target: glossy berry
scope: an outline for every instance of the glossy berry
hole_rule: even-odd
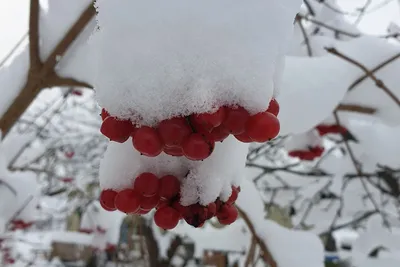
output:
[[[238,214],[237,208],[231,205],[223,205],[217,215],[218,221],[222,224],[227,225],[231,224],[237,220]]]
[[[263,112],[254,115],[250,117],[246,123],[246,131],[249,137],[256,142],[265,142],[276,137],[279,133],[280,129],[280,124],[278,119],[272,114],[268,112]]]
[[[236,135],[235,136],[236,139],[244,143],[250,143],[254,141],[248,136],[248,135],[245,131],[244,133]]]
[[[184,154],[188,159],[193,160],[203,160],[210,156],[212,153],[214,149],[215,143],[209,135],[205,135],[204,133],[193,133],[187,138],[183,141],[182,146],[182,147]]]
[[[275,98],[272,98],[269,104],[269,106],[267,110],[267,112],[269,112],[276,116],[278,116],[280,109],[279,103],[277,102]]]
[[[103,190],[100,195],[100,203],[102,207],[106,210],[111,211],[116,210],[115,203],[115,199],[118,193],[116,191],[109,189],[105,190]]]
[[[245,125],[247,121],[250,116],[247,110],[246,110],[242,107],[238,107],[236,108],[227,108],[227,110],[225,119],[221,125],[226,129],[232,134],[234,134],[234,135],[243,133],[245,130]]]
[[[134,127],[130,121],[128,120],[119,120],[113,117],[108,116],[103,122],[100,129],[101,133],[112,141],[118,142],[119,143],[123,143],[128,140],[132,132]]]
[[[149,197],[142,196],[140,202],[140,209],[146,210],[150,210],[156,207],[157,207],[158,203],[159,203],[160,199],[159,195],[156,194],[156,195]]]
[[[159,187],[159,180],[157,176],[151,173],[146,172],[141,174],[137,177],[136,178],[133,184],[134,188],[134,190],[146,197],[150,197],[155,195],[158,193]]]
[[[106,111],[107,110],[103,108],[100,115],[101,115],[101,117],[103,121],[108,117],[111,115]]]
[[[216,215],[217,211],[217,205],[213,202],[211,203],[207,206],[207,219],[210,219]]]
[[[169,230],[175,228],[177,225],[180,219],[180,215],[178,211],[177,211],[171,207],[166,206],[159,209],[155,212],[154,217],[154,221],[157,226],[163,229]]]
[[[182,147],[178,146],[164,146],[163,150],[164,152],[165,153],[172,156],[181,156],[185,155],[183,153]]]
[[[180,182],[177,177],[176,177],[172,175],[168,175],[161,177],[159,181],[159,194],[161,198],[166,199],[171,199],[175,197],[179,194],[180,190]]]
[[[234,204],[236,201],[238,197],[239,192],[237,188],[236,187],[232,187],[232,191],[231,195],[227,201],[225,202],[228,204]]]
[[[185,118],[179,117],[181,118],[174,118],[162,121],[159,125],[158,127],[158,131],[161,138],[163,142],[166,146],[178,146],[182,143],[183,139],[190,135],[192,131]]]
[[[224,140],[229,136],[230,132],[222,126],[218,126],[212,130],[210,134],[214,141],[216,142],[220,142]]]
[[[143,126],[137,130],[133,139],[133,145],[135,148],[137,150],[142,154],[146,156],[153,157],[158,156],[162,151],[163,147],[163,143],[161,139],[161,138],[156,130],[150,127],[144,126]]]
[[[115,204],[116,208],[122,212],[127,213],[134,213],[139,209],[140,201],[140,195],[132,189],[126,189],[121,191],[117,194],[117,195],[115,199]]]
[[[216,112],[212,113],[206,113],[196,114],[192,116],[193,121],[200,125],[205,129],[210,130],[221,125],[225,118],[225,109],[224,107],[220,107]]]

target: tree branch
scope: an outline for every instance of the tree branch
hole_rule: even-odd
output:
[[[339,104],[339,105],[336,109],[336,111],[346,111],[359,113],[371,115],[375,114],[377,111],[377,109],[365,106],[358,105],[354,104]]]
[[[30,7],[29,30],[29,39],[30,61],[30,71],[35,73],[41,68],[42,64],[41,59],[40,61],[39,42],[39,15],[40,9],[39,0],[31,0],[30,3]]]

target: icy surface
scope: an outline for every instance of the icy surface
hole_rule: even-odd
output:
[[[143,156],[132,147],[132,143],[129,140],[122,144],[110,142],[100,165],[100,184],[102,188],[111,188],[119,190],[124,188],[131,187],[132,183],[137,176],[144,172],[151,172],[155,174],[159,177],[169,174],[175,175],[181,180],[182,186],[182,204],[189,205],[199,201],[202,204],[207,204],[213,201],[220,196],[225,200],[229,197],[232,185],[238,186],[243,175],[248,144],[240,143],[233,137],[229,137],[223,142],[217,145],[212,155],[204,161],[198,162],[190,161],[183,157],[172,157],[163,153],[155,158]]]
[[[157,0],[147,1],[131,0],[111,1],[97,0],[98,12],[97,18],[100,29],[94,34],[92,46],[97,54],[96,59],[97,75],[94,83],[99,104],[112,114],[125,118],[134,118],[145,124],[151,124],[173,116],[208,111],[223,104],[239,104],[254,112],[265,110],[274,90],[273,81],[279,77],[280,70],[275,68],[285,50],[292,31],[294,18],[301,4],[300,0],[274,1],[253,0],[244,2],[239,0],[197,1],[175,0],[166,2]]]

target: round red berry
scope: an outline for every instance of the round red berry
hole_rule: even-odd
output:
[[[117,195],[115,199],[115,204],[116,208],[122,212],[127,213],[134,213],[139,209],[140,201],[140,195],[132,189],[126,189],[121,191],[117,194]]]
[[[266,111],[271,113],[276,116],[278,116],[280,109],[280,108],[279,104],[275,98],[272,98],[269,104],[269,106],[267,110]]]
[[[177,177],[176,177],[172,175],[167,175],[162,177],[161,177],[159,181],[159,194],[161,198],[169,200],[175,197],[179,194],[180,190],[180,182]]]
[[[163,143],[157,131],[158,130],[156,130],[150,127],[144,126],[137,130],[133,139],[133,145],[137,151],[138,150],[141,154],[151,157],[154,157],[159,155],[162,152],[163,148]]]
[[[118,193],[115,191],[111,189],[105,189],[107,190],[103,190],[100,195],[100,203],[103,208],[108,211],[112,211],[116,210],[115,203],[115,199]]]
[[[106,111],[107,110],[103,108],[100,115],[101,115],[101,117],[103,121],[108,117],[111,115]]]
[[[139,215],[143,215],[148,214],[151,210],[152,209],[146,210],[141,208],[139,209],[135,212],[135,213]]]
[[[164,150],[163,148],[164,153],[165,153],[172,156],[181,156],[185,155],[183,153],[182,147],[178,146],[164,146]]]
[[[228,204],[234,204],[236,201],[238,197],[239,192],[237,188],[232,186],[232,192],[229,198],[226,202]]]
[[[119,120],[114,117],[108,116],[103,122],[100,129],[101,133],[112,141],[123,143],[128,140],[132,132],[134,127],[130,121],[128,120]]]
[[[238,214],[237,208],[231,205],[223,205],[217,215],[218,221],[222,224],[227,225],[231,224],[237,220]]]
[[[149,197],[142,196],[140,202],[140,209],[146,210],[150,210],[156,207],[158,204],[160,200],[159,194],[158,196],[156,193],[156,195]]]
[[[158,131],[162,140],[166,146],[178,146],[182,143],[183,139],[192,133],[192,131],[185,118],[180,117],[178,118],[174,118],[162,121],[159,125],[158,127]]]
[[[232,134],[234,134],[234,135],[243,133],[245,130],[245,125],[250,115],[247,110],[246,110],[242,107],[239,107],[235,108],[227,108],[226,116],[225,119],[221,125],[226,129]]]
[[[218,126],[212,130],[210,134],[215,142],[219,142],[225,140],[229,135],[230,134],[229,131],[222,126]]]
[[[196,114],[192,116],[193,121],[197,122],[195,123],[201,125],[202,125],[203,128],[208,130],[208,131],[214,128],[220,126],[223,121],[225,118],[225,109],[224,107],[220,107],[216,112],[212,113],[206,113]]]
[[[141,174],[137,177],[136,178],[133,184],[134,188],[134,190],[146,197],[150,197],[155,195],[158,193],[159,189],[159,180],[157,176],[151,173],[146,172]]]
[[[159,208],[155,213],[154,216],[154,221],[157,226],[163,229],[169,230],[175,228],[177,225],[180,219],[180,215],[178,211],[177,211],[171,207],[166,206],[166,207]]]
[[[265,142],[276,137],[279,133],[280,129],[280,124],[278,119],[272,114],[268,112],[264,112],[253,115],[249,118],[246,124],[246,131],[249,137],[256,142]]]
[[[244,132],[241,134],[235,135],[235,138],[240,141],[244,143],[250,143],[254,141],[250,138],[246,132]]]
[[[217,205],[213,202],[211,203],[207,206],[207,218],[209,219],[215,216],[217,212]]]
[[[203,160],[210,156],[212,153],[214,149],[215,143],[213,139],[209,136],[204,133],[193,133],[187,138],[183,141],[182,146],[182,147],[184,154],[188,159],[193,160]]]

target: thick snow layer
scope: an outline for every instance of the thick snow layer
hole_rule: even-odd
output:
[[[284,146],[287,151],[302,150],[307,150],[310,148],[308,147],[322,146],[322,139],[319,135],[317,131],[314,129],[307,132],[291,136],[285,140]]]
[[[248,215],[254,226],[259,237],[265,242],[273,257],[276,261],[279,267],[297,267],[301,262],[304,266],[311,267],[324,267],[324,250],[323,245],[318,236],[307,232],[287,229],[272,221],[264,219],[264,204],[261,199],[259,193],[252,182],[248,180],[243,180],[241,187],[242,189],[236,204]]]
[[[280,76],[279,61],[286,50],[292,31],[294,18],[302,2],[298,0],[276,1],[253,0],[244,2],[238,0],[198,1],[176,0],[166,2],[157,0],[148,1],[132,0],[111,1],[97,0],[98,10],[97,18],[100,29],[94,33],[92,47],[97,53],[94,65],[98,68],[94,85],[99,103],[112,114],[124,118],[136,118],[140,123],[149,124],[174,116],[207,111],[224,104],[239,104],[254,112],[265,110],[274,91],[274,81]]]
[[[100,184],[102,188],[112,188],[117,190],[130,187],[136,176],[144,172],[151,172],[155,174],[159,177],[169,174],[177,176],[181,181],[182,204],[189,205],[199,201],[202,204],[207,204],[213,201],[218,197],[225,200],[229,197],[232,185],[238,186],[243,175],[248,144],[240,143],[233,137],[229,137],[223,142],[217,145],[212,155],[204,161],[196,162],[190,161],[183,157],[172,157],[165,154],[164,153],[155,158],[151,158],[143,156],[132,147],[132,143],[129,141],[122,144],[110,142],[100,165]]]
[[[368,78],[345,96],[346,91],[353,82],[365,74],[361,69],[334,55],[329,54],[318,58],[286,57],[285,68],[283,75],[282,93],[277,98],[281,106],[279,117],[281,124],[281,135],[292,133],[302,133],[312,128],[329,116],[339,102],[349,104],[357,104],[379,109],[376,115],[386,123],[399,124],[398,107],[388,96]],[[371,69],[400,52],[400,47],[389,43],[388,41],[372,37],[362,37],[347,41],[338,41],[333,45],[338,51],[358,61],[368,68]],[[396,85],[400,83],[399,76],[395,74],[400,67],[400,61],[396,61],[376,72],[376,76],[386,84],[399,99],[400,88]]]

